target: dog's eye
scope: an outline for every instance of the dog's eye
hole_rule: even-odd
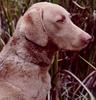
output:
[[[63,23],[65,20],[66,19],[65,16],[63,16],[56,21],[57,22]]]

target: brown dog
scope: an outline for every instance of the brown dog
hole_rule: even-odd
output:
[[[3,49],[0,55],[0,100],[46,100],[46,96],[51,87],[50,82],[50,77],[48,73],[49,67],[51,63],[52,58],[55,52],[60,49],[69,50],[73,50],[77,51],[87,46],[91,39],[91,36],[89,35],[85,32],[72,23],[70,19],[70,15],[65,9],[60,6],[59,5],[45,2],[41,2],[41,3],[34,4],[33,6],[29,8],[27,12],[21,17],[17,24],[17,26],[13,36],[8,43]]]

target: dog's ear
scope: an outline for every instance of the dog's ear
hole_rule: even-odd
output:
[[[32,8],[34,9],[29,9],[29,11],[27,11],[24,15],[25,25],[26,23],[25,28],[25,34],[26,38],[37,44],[41,46],[46,46],[48,41],[48,36],[47,36],[45,28],[43,24],[43,10],[41,9]]]

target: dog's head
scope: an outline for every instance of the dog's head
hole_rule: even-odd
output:
[[[80,29],[80,28],[73,24],[70,18],[70,14],[62,7],[56,4],[49,3],[45,2],[41,2],[41,3],[34,4],[33,6],[29,8],[25,14],[21,17],[17,25],[17,29],[21,32],[25,34],[26,38],[35,43],[41,46],[46,46],[48,42],[48,38],[50,38],[60,49],[69,50],[80,50],[85,47],[87,46],[91,39],[91,36],[87,33]]]

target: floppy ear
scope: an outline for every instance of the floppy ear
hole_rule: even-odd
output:
[[[29,11],[28,11],[24,14],[24,18],[26,26],[25,24],[24,26],[25,30],[25,34],[26,38],[37,44],[41,46],[46,46],[48,41],[48,36],[47,36],[45,28],[43,24],[43,13],[42,9],[31,8],[33,9],[29,9]]]

